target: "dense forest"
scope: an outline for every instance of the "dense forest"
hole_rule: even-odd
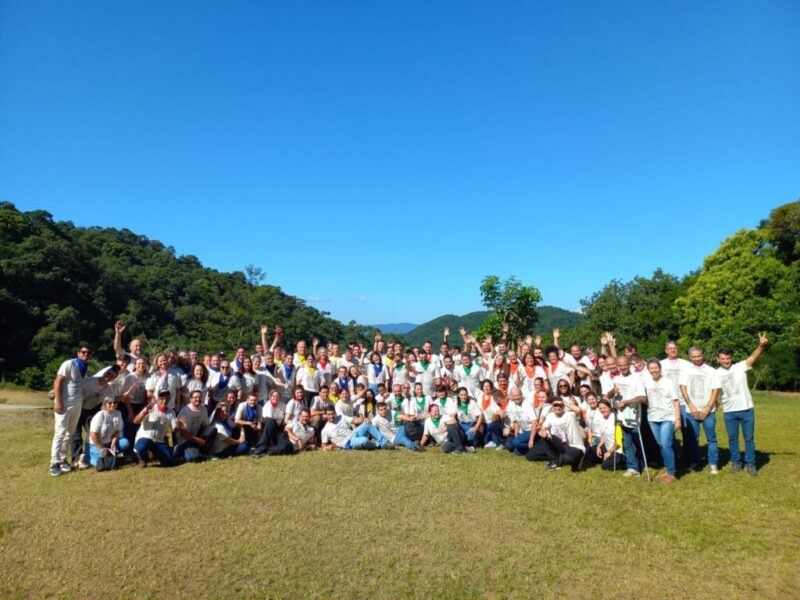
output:
[[[0,323],[3,333],[0,339],[0,369],[3,379],[36,388],[49,387],[59,362],[70,356],[79,342],[92,344],[97,359],[112,359],[113,324],[117,318],[127,323],[129,332],[143,339],[148,354],[168,346],[202,351],[229,350],[242,342],[251,348],[258,337],[261,323],[282,325],[286,344],[313,333],[324,341],[369,340],[374,333],[371,328],[342,324],[271,285],[260,285],[260,269],[248,267],[247,272],[222,273],[202,266],[195,256],[177,256],[173,248],[130,231],[96,227],[80,228],[69,222],[57,222],[45,211],[20,212],[9,202],[0,202]]]
[[[41,389],[50,385],[57,365],[82,341],[94,345],[98,359],[112,358],[112,323],[119,318],[128,323],[128,331],[143,339],[147,353],[168,346],[202,351],[229,350],[241,343],[253,346],[262,322],[283,325],[286,345],[312,333],[323,340],[371,342],[374,328],[339,322],[272,285],[264,285],[259,268],[247,268],[245,272],[222,273],[202,266],[195,256],[177,256],[173,248],[125,229],[75,227],[71,222],[57,222],[45,211],[20,212],[9,202],[0,202],[0,371],[2,379]],[[562,327],[562,343],[596,344],[601,331],[612,330],[619,344],[635,342],[644,356],[662,355],[665,341],[676,338],[684,349],[695,342],[711,350],[724,346],[732,348],[739,359],[754,349],[759,331],[767,331],[772,345],[753,372],[753,382],[763,388],[798,390],[800,386],[800,200],[777,208],[755,229],[743,229],[728,238],[693,272],[681,278],[656,270],[651,277],[637,277],[628,282],[613,281],[582,302],[582,321],[566,311],[569,321],[542,306],[534,332]],[[445,324],[450,326],[452,342],[460,341],[457,328],[477,329],[486,313],[479,312],[461,317],[447,315],[424,325],[435,325],[426,336],[436,343]]]

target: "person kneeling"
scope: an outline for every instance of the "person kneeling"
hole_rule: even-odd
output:
[[[363,419],[342,415],[336,416],[335,409],[330,407],[325,410],[327,422],[321,433],[322,445],[324,450],[329,451],[336,448],[347,449],[365,449],[370,450],[382,448],[387,449],[395,448],[380,432],[377,428],[365,421],[361,422],[355,430],[351,430],[351,425]]]
[[[545,442],[551,459],[546,470],[552,470],[560,468],[563,464],[570,464],[574,472],[579,470],[585,451],[585,443],[584,438],[585,434],[578,424],[576,414],[571,411],[565,412],[563,400],[557,399],[552,403],[552,411],[548,414],[539,430],[539,435]]]
[[[169,428],[173,430],[177,429],[177,419],[173,411],[169,411],[170,391],[163,390],[158,393],[157,406],[153,399],[134,419],[134,423],[140,426],[136,436],[135,450],[139,458],[139,467],[145,467],[148,460],[157,459],[162,467],[176,466],[177,462],[170,447],[166,442],[166,435]]]
[[[117,400],[113,397],[108,397],[104,400],[103,409],[94,415],[89,426],[90,436],[89,457],[90,463],[98,472],[113,469],[116,465],[117,453],[126,451],[130,446],[128,440],[121,436],[123,423],[121,414],[117,409]]]

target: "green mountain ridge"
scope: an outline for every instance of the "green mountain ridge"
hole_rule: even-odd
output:
[[[441,340],[444,328],[449,326],[450,332],[449,343],[459,345],[463,344],[458,329],[463,326],[468,332],[478,329],[491,311],[475,311],[461,316],[450,314],[443,315],[420,325],[414,329],[404,334],[403,337],[410,346],[420,346],[426,341],[431,341],[436,349]],[[573,327],[582,321],[584,317],[579,313],[557,307],[545,305],[538,307],[539,321],[533,333],[538,334],[544,334],[557,327]]]

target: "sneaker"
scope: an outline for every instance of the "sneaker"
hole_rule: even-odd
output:
[[[466,452],[471,454],[476,452],[475,448],[471,446],[466,446],[465,448]]]
[[[624,477],[640,477],[640,473],[637,470],[633,469],[627,469],[623,474]]]
[[[456,449],[450,454],[456,455],[460,455],[464,454],[464,450],[460,449]]]
[[[729,472],[732,473],[737,473],[742,471],[743,470],[741,464],[737,463],[732,463],[730,466]]]
[[[489,448],[496,448],[497,446],[496,442],[490,441],[486,443],[484,447],[488,449]]]
[[[709,467],[711,475],[716,475],[720,473],[720,471],[717,465],[710,465]]]
[[[79,457],[77,464],[79,470],[84,470],[90,468],[91,465],[87,462],[86,461],[86,455],[82,453]]]
[[[265,452],[259,451],[254,451],[256,452],[251,451],[250,454],[251,457],[256,458],[262,458],[265,456]]]
[[[550,461],[546,467],[545,471],[549,471],[560,470],[561,468],[557,461]]]
[[[61,472],[60,464],[56,463],[51,465],[49,471],[51,476],[55,477],[61,475],[62,471]]]
[[[674,483],[678,480],[673,475],[667,474],[662,477],[661,478],[661,483],[665,485],[669,485]]]
[[[506,450],[505,446],[503,445],[497,445],[495,449],[498,451]]]
[[[746,468],[746,472],[751,476],[756,476],[757,474],[757,470],[755,465],[753,464],[747,464],[745,468]]]
[[[69,463],[65,462],[59,464],[59,466],[61,473],[69,473],[73,470]]]

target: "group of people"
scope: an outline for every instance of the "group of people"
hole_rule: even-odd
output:
[[[702,471],[701,433],[706,436],[706,461],[711,474],[720,473],[715,414],[721,409],[729,439],[730,471],[756,475],[753,403],[746,376],[769,342],[763,333],[751,355],[737,363],[728,349],[717,350],[718,368],[707,365],[702,347],[690,347],[684,360],[675,341],[666,345],[664,358],[644,360],[633,343],[620,354],[610,331],[600,336],[600,348],[560,347],[560,330],[553,330],[553,345],[543,347],[539,336],[511,343],[505,326],[497,344],[488,336],[481,341],[461,328],[462,345],[450,347],[447,327],[437,354],[429,341],[420,348],[406,348],[377,334],[371,350],[360,343],[322,345],[317,338],[299,341],[292,352],[281,345],[282,329],[277,325],[270,345],[265,325],[252,353],[240,345],[230,359],[222,352],[202,356],[192,351],[165,351],[148,360],[136,338],[123,349],[124,322],[115,323],[116,362],[89,376],[90,346],[80,346],[76,357],[62,363],[53,384],[55,427],[49,471],[53,477],[78,469],[110,470],[122,463],[171,465],[244,455],[262,457],[316,450],[374,450],[401,447],[417,452],[438,444],[444,453],[459,455],[492,448],[546,463],[548,471],[568,466],[576,472],[592,464],[636,478],[649,466],[663,466],[662,483],[675,483],[678,472],[675,432],[682,431],[682,457],[686,471]],[[740,430],[745,448],[743,461],[739,441]]]

